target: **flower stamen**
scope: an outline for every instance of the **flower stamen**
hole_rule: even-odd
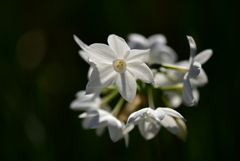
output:
[[[122,73],[126,71],[126,64],[124,60],[120,59],[117,59],[113,61],[113,67],[116,72],[121,73]]]

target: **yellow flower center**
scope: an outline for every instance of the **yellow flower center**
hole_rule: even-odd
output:
[[[117,59],[113,61],[113,67],[116,72],[122,73],[126,71],[126,64],[124,60],[120,59]]]

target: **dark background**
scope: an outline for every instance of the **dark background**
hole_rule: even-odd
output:
[[[0,115],[0,161],[24,161],[99,160],[182,160],[187,161],[218,160],[240,160],[239,118],[240,110],[239,84],[240,80],[239,67],[239,34],[240,0],[234,0],[229,1],[217,0],[208,1],[202,0],[187,0],[183,1],[175,0],[76,0],[69,1],[63,0],[37,1],[23,0],[0,0],[0,69],[1,75],[0,82],[1,86]],[[209,48],[213,49],[214,53],[210,60],[203,66],[209,78],[209,83],[200,89],[200,101],[197,107],[181,107],[177,110],[187,119],[188,137],[185,143],[164,129],[152,140],[146,141],[141,137],[137,127],[130,135],[130,145],[126,149],[123,140],[115,143],[111,141],[107,130],[101,138],[96,135],[94,130],[82,130],[81,121],[77,117],[79,113],[70,110],[69,105],[74,98],[77,91],[86,89],[88,65],[78,55],[79,46],[74,42],[72,35],[75,34],[87,44],[99,42],[106,43],[108,35],[113,33],[125,38],[132,32],[141,34],[147,37],[160,32],[167,37],[168,43],[179,55],[179,60],[188,59],[189,55],[189,46],[185,35],[191,35],[195,39],[199,52]]]

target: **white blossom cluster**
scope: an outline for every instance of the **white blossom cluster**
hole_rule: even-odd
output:
[[[78,37],[74,35],[74,39],[81,48],[79,54],[90,66],[88,74],[89,82],[87,83],[85,91],[80,91],[76,94],[76,98],[69,107],[74,110],[85,111],[78,117],[82,119],[82,126],[86,129],[96,129],[97,134],[101,135],[107,127],[111,140],[115,142],[123,138],[125,139],[126,146],[128,146],[129,138],[129,132],[137,125],[141,134],[146,140],[151,139],[156,136],[162,126],[175,135],[184,140],[186,139],[187,130],[184,117],[174,109],[178,108],[182,103],[188,106],[195,106],[199,99],[199,94],[197,87],[205,85],[208,81],[207,76],[201,66],[212,56],[212,49],[207,49],[196,55],[196,45],[194,40],[191,36],[187,36],[190,47],[190,55],[189,60],[177,61],[178,56],[172,48],[166,45],[167,40],[163,35],[157,34],[147,38],[139,34],[130,34],[128,37],[128,43],[121,37],[114,35],[108,37],[108,45],[99,43],[95,43],[88,46],[81,41]]]

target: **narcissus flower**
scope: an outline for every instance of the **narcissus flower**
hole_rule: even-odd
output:
[[[182,66],[176,65],[166,64],[162,64],[162,66],[168,68],[180,71],[181,72],[185,73],[184,77],[183,78],[183,86],[182,91],[183,99],[186,104],[190,106],[192,106],[196,104],[196,102],[194,99],[192,92],[192,87],[190,83],[190,79],[192,78],[196,78],[200,73],[201,69],[201,64],[198,62],[194,60],[194,59],[196,52],[196,45],[194,40],[191,36],[187,36],[188,41],[190,46],[190,52],[189,63],[189,67]]]
[[[113,142],[115,142],[122,138],[124,138],[126,143],[126,146],[128,146],[128,131],[124,132],[125,124],[119,120],[110,113],[104,110],[100,109],[93,109],[79,115],[79,118],[84,118],[83,122],[83,126],[84,128],[95,129],[99,129],[99,131],[102,131],[102,129],[107,127],[109,132],[110,137]]]
[[[136,94],[136,80],[134,79],[139,79],[147,83],[153,83],[154,81],[153,75],[151,71],[148,66],[144,62],[148,55],[150,50],[131,50],[127,44],[124,39],[115,35],[110,35],[108,38],[108,42],[109,46],[104,44],[97,43],[89,46],[86,45],[74,35],[75,40],[84,51],[88,53],[89,57],[89,61],[94,68],[89,81],[86,88],[86,94],[94,93],[100,89],[98,88],[104,88],[109,86],[115,84],[122,97],[129,102],[132,102]]]
[[[167,41],[166,37],[164,35],[160,34],[156,34],[146,38],[139,34],[133,33],[129,35],[128,36],[128,43],[131,49],[150,49],[150,53],[149,56],[146,61],[149,64],[153,64],[170,63],[174,63],[177,59],[178,56],[177,55],[175,51],[170,47],[166,45]]]
[[[152,139],[159,131],[161,127],[162,126],[163,126],[168,129],[171,133],[176,134],[178,134],[178,126],[174,118],[179,118],[185,120],[183,116],[181,114],[174,110],[169,108],[158,108],[155,110],[154,110],[150,108],[145,108],[133,113],[129,116],[125,130],[130,131],[128,129],[130,125],[131,130],[132,129],[132,125],[138,125],[141,135],[147,140]]]

